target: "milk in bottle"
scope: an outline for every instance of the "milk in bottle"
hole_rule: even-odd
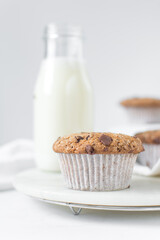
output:
[[[93,101],[92,90],[89,79],[87,74],[85,61],[83,55],[82,34],[79,28],[68,26],[58,27],[50,23],[45,30],[45,55],[42,63],[36,85],[34,97],[34,132],[35,144],[36,162],[38,167],[43,170],[54,171],[59,171],[59,166],[56,154],[52,151],[52,146],[54,142],[59,136],[79,132],[93,131]]]

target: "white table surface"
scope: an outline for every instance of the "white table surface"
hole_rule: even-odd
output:
[[[158,239],[157,237],[160,233],[160,212],[117,212],[109,211],[87,210],[83,209],[80,215],[76,216],[73,215],[69,208],[61,206],[47,204],[30,198],[13,190],[14,191],[0,191],[0,239],[3,240],[17,239],[15,240],[50,239],[88,239],[119,239],[149,239],[153,238]]]

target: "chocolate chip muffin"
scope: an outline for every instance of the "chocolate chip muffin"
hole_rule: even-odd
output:
[[[155,164],[156,164],[160,157],[160,130],[150,130],[152,131],[148,131],[139,133],[138,132],[135,136],[139,138],[142,142],[145,149],[145,151],[139,155],[138,160],[138,162],[142,165],[150,167],[148,168],[153,168]]]
[[[53,146],[53,150],[58,153],[77,154],[119,154],[119,153],[123,154],[132,153],[136,154],[142,151],[143,149],[140,139],[126,135],[122,134],[110,133],[95,133],[91,132],[93,133],[85,133],[73,134],[66,136],[58,138],[56,142],[55,142]]]
[[[127,99],[121,102],[121,105],[127,107],[147,107],[145,108],[152,107],[160,107],[160,99],[150,98],[130,98],[132,99]]]
[[[124,108],[129,118],[132,122],[151,123],[153,123],[160,122],[160,99],[152,98],[130,98],[132,99],[127,99],[123,101],[120,103]]]
[[[133,169],[138,153],[143,152],[143,147],[140,139],[136,137],[133,137],[122,134],[106,133],[101,133],[88,132],[84,133],[71,134],[67,136],[61,137],[57,139],[53,146],[53,150],[58,153],[61,170],[65,180],[67,187],[78,190],[98,191],[117,190],[124,189],[129,187]]]

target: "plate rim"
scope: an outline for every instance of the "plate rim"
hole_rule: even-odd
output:
[[[64,206],[86,209],[106,210],[119,211],[160,211],[160,205],[146,206],[127,206],[105,205],[99,205],[87,204],[83,204],[67,202],[58,201],[43,199],[44,198],[32,197],[30,195],[30,197],[41,201],[44,202],[51,204],[59,205]]]
[[[61,200],[59,201],[56,200],[43,198],[39,196],[35,196],[29,193],[26,193],[20,189],[19,188],[16,183],[16,179],[20,176],[21,176],[27,172],[29,172],[35,170],[43,173],[45,173],[36,168],[32,168],[28,170],[20,173],[18,174],[17,175],[13,182],[13,184],[16,190],[33,199],[39,200],[43,202],[45,202],[51,204],[66,206],[72,208],[91,209],[104,210],[123,211],[160,211],[160,204],[156,205],[135,205],[137,206],[131,205],[126,205],[128,206],[122,205],[109,205],[97,204],[85,203],[81,203],[69,201],[66,200],[66,201]]]

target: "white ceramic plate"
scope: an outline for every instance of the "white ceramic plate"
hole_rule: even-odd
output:
[[[135,211],[149,211],[160,210],[160,178],[151,178],[137,176],[133,176],[132,180],[131,187],[125,190],[120,191],[106,192],[94,192],[80,191],[68,189],[64,186],[63,180],[61,174],[55,173],[42,172],[36,169],[33,169],[22,173],[18,175],[14,181],[14,185],[17,190],[25,194],[30,196],[50,203],[57,204],[66,205],[70,207],[74,211],[73,207],[78,207],[79,211],[73,213],[78,214],[81,208],[101,209],[108,210]]]

